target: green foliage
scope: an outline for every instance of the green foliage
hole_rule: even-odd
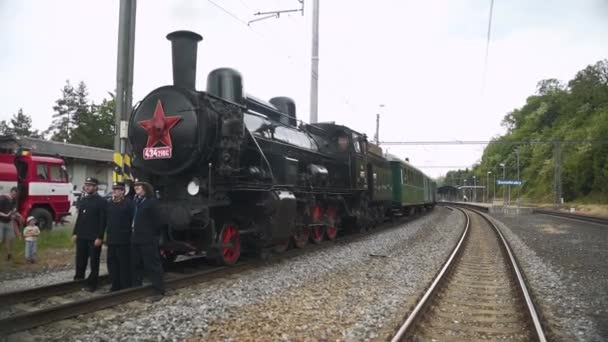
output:
[[[508,130],[505,135],[496,138],[485,148],[480,164],[474,166],[470,172],[460,170],[447,172],[446,181],[449,185],[450,175],[485,177],[488,170],[502,177],[502,169],[499,163],[505,163],[506,176],[510,179],[517,179],[517,154],[519,154],[520,178],[525,181],[520,191],[527,200],[541,202],[553,202],[555,145],[550,142],[564,141],[571,142],[561,145],[562,194],[565,200],[570,201],[608,203],[608,60],[602,60],[578,72],[574,78],[565,85],[556,79],[549,79],[538,82],[537,93],[527,98],[526,103],[520,108],[515,109],[506,115],[501,124]],[[517,144],[521,141],[541,141],[545,143],[525,144]],[[497,195],[501,194],[499,185]]]
[[[97,105],[89,102],[87,86],[81,81],[75,89],[67,80],[66,84],[63,88],[61,98],[57,100],[54,107],[53,122],[46,132],[52,133],[51,140],[102,148],[112,148],[115,131],[114,122],[114,115],[115,103],[113,95],[110,93],[110,99],[104,99],[101,104]]]
[[[20,108],[17,113],[15,113],[9,121],[3,120],[0,123],[0,135],[15,135],[36,138],[42,138],[41,134],[36,130],[32,129],[32,120],[30,116],[24,113],[22,108]]]
[[[10,126],[12,126],[13,133],[19,136],[31,137],[34,138],[41,138],[40,133],[32,128],[32,120],[30,116],[24,113],[21,107],[16,114],[14,114],[10,121]]]

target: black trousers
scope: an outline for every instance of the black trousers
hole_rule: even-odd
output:
[[[128,288],[131,286],[131,248],[130,244],[114,244],[108,245],[107,254],[107,266],[111,281],[111,291],[116,291]]]
[[[97,248],[94,244],[94,240],[77,239],[76,244],[76,273],[74,278],[75,280],[84,279],[88,260],[90,263],[90,273],[86,280],[86,285],[96,290],[98,283],[98,279],[100,262],[101,246]]]
[[[159,249],[157,244],[132,244],[131,252],[133,276],[132,281],[134,286],[142,286],[144,272],[152,284],[152,287],[160,294],[164,294],[165,290],[163,278],[163,271],[161,262]]]

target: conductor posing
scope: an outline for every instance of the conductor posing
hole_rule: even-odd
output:
[[[88,177],[83,185],[87,195],[81,199],[78,208],[78,215],[73,232],[73,240],[76,244],[76,273],[74,279],[77,280],[84,279],[86,269],[87,261],[90,261],[90,274],[86,281],[86,285],[85,290],[93,292],[97,290],[101,248],[103,240],[106,216],[106,209],[107,203],[97,192],[98,180],[95,178]]]
[[[116,291],[130,287],[131,283],[131,264],[130,257],[131,227],[133,219],[133,204],[131,200],[125,197],[125,184],[122,182],[113,183],[112,192],[112,199],[108,202],[107,213],[107,238],[106,243],[108,247],[107,252],[107,264],[112,284],[110,292]]]
[[[134,184],[136,195],[134,200],[135,204],[135,212],[133,221],[132,247],[133,286],[142,286],[143,274],[145,272],[157,294],[154,300],[160,300],[165,293],[163,278],[163,273],[159,251],[159,242],[161,231],[161,227],[159,211],[157,200],[154,195],[153,187],[149,183],[137,181]]]

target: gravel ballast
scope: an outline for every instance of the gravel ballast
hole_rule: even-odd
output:
[[[608,274],[606,264],[608,257],[608,227],[594,224],[537,214],[527,214],[518,216],[494,215],[514,251],[522,267],[535,299],[548,323],[551,339],[559,341],[608,341]]]
[[[437,208],[427,215],[394,228],[385,229],[347,243],[341,242],[288,259],[271,261],[268,265],[177,291],[156,303],[143,300],[35,329],[19,337],[32,337],[47,340],[101,341],[200,340],[300,340],[305,339],[328,340],[385,340],[398,326],[410,307],[418,298],[446,258],[462,232],[463,214],[443,208]]]
[[[72,262],[70,264],[53,267],[35,271],[19,270],[21,271],[12,271],[11,274],[0,280],[0,293],[5,293],[17,291],[21,291],[37,287],[46,286],[59,283],[72,281],[75,273],[75,267]],[[100,275],[107,274],[106,247],[104,246],[101,257],[100,264]],[[88,276],[90,269],[89,265],[87,265],[86,275]]]

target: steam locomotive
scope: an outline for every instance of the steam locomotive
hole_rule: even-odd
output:
[[[310,242],[319,243],[325,239],[334,240],[341,229],[367,230],[392,215],[406,215],[420,208],[434,206],[434,184],[432,180],[406,162],[393,157],[385,157],[379,147],[369,142],[366,136],[345,126],[332,123],[298,124],[295,102],[288,97],[276,97],[267,102],[244,93],[242,77],[236,70],[228,68],[217,69],[208,74],[206,91],[197,91],[195,87],[197,46],[202,37],[191,31],[175,31],[166,37],[172,44],[173,85],[160,87],[147,95],[134,109],[130,119],[128,134],[132,155],[132,170],[135,177],[153,184],[160,202],[164,226],[160,254],[169,262],[181,254],[204,254],[221,264],[235,264],[243,250],[284,250],[291,244],[300,249]]]

